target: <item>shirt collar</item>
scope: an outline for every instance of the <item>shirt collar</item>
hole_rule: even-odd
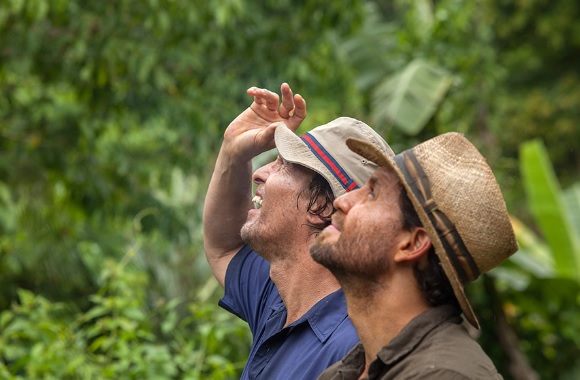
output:
[[[328,295],[317,303],[307,312],[300,318],[286,327],[291,328],[302,323],[308,322],[311,328],[319,340],[324,343],[348,316],[345,297],[342,288]],[[277,305],[272,306],[273,311],[270,317],[286,318],[286,312],[285,305],[282,303]]]
[[[340,362],[333,365],[333,367],[337,366],[337,373],[340,374],[342,379],[353,379],[358,378],[363,371],[365,366],[365,353],[364,348],[360,342],[354,346]]]
[[[422,313],[411,320],[391,342],[380,350],[377,356],[385,365],[389,366],[407,356],[420,342],[428,333],[446,320],[457,319],[456,323],[460,323],[461,319],[459,312],[453,305],[443,305],[441,306],[433,307]]]

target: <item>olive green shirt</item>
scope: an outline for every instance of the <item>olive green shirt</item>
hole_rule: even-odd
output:
[[[449,305],[442,305],[428,310],[411,320],[392,341],[381,349],[376,358],[370,365],[367,379],[371,380],[378,379],[382,380],[391,379],[419,379],[423,378],[434,379],[503,379],[489,358],[475,340],[471,338],[467,331],[461,324],[462,320],[457,310]],[[364,369],[365,361],[365,354],[363,346],[360,342],[344,358],[327,369],[317,378],[321,380],[337,380],[358,379]]]

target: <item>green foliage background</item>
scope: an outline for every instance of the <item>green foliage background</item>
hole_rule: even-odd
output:
[[[244,90],[253,85],[277,90],[284,80],[308,100],[309,115],[302,128],[308,129],[344,114],[363,119],[385,136],[396,152],[446,130],[464,132],[482,151],[494,169],[512,213],[536,239],[518,254],[529,262],[510,260],[494,276],[507,319],[519,338],[518,346],[542,378],[574,378],[580,371],[579,281],[534,270],[533,247],[547,251],[540,225],[526,200],[520,169],[519,146],[533,137],[542,141],[562,188],[571,188],[580,178],[580,23],[580,4],[575,0],[377,1],[266,1],[128,0],[106,1],[52,0],[4,0],[0,5],[0,378],[90,378],[221,379],[238,377],[251,342],[246,326],[215,305],[221,291],[209,273],[203,254],[201,219],[204,191],[227,123],[251,103]],[[435,99],[433,115],[411,131],[385,113],[385,86],[394,82],[417,59],[430,65],[447,78],[445,89]],[[495,336],[490,300],[481,283],[475,283],[471,292],[484,327],[480,340],[507,379],[512,377],[507,357]],[[570,231],[580,234],[577,222]]]

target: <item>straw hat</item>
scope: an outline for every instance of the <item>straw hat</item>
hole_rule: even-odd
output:
[[[479,323],[465,294],[464,285],[475,280],[482,274],[497,266],[519,249],[502,194],[493,174],[485,159],[475,147],[463,135],[456,133],[446,133],[424,142],[391,158],[386,156],[371,145],[361,140],[348,139],[347,144],[353,151],[381,166],[386,166],[394,170],[400,179],[423,225],[427,231],[464,314],[467,319],[475,328],[479,329]]]
[[[369,144],[386,156],[393,157],[394,153],[384,139],[364,122],[348,117],[341,117],[321,126],[315,128],[299,137],[282,122],[278,123],[275,132],[275,143],[279,153],[286,161],[299,164],[319,173],[329,182],[336,197],[364,185],[373,172],[379,167],[375,163],[368,161],[346,147],[346,138],[356,138]]]

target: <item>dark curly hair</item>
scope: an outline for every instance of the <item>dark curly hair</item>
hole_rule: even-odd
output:
[[[315,173],[310,182],[307,189],[305,189],[309,198],[307,210],[310,214],[317,215],[322,218],[322,223],[316,224],[309,224],[307,225],[313,229],[313,234],[317,234],[331,223],[331,217],[335,210],[333,204],[335,197],[329,182],[319,173],[315,172]]]
[[[431,306],[436,306],[444,304],[452,304],[459,309],[459,305],[449,281],[443,270],[439,259],[435,252],[433,244],[428,253],[427,258],[428,262],[426,266],[420,268],[418,264],[414,267],[415,277],[427,300]],[[423,226],[413,205],[406,192],[404,187],[401,186],[400,199],[400,204],[403,220],[403,228],[409,232],[414,228]]]

